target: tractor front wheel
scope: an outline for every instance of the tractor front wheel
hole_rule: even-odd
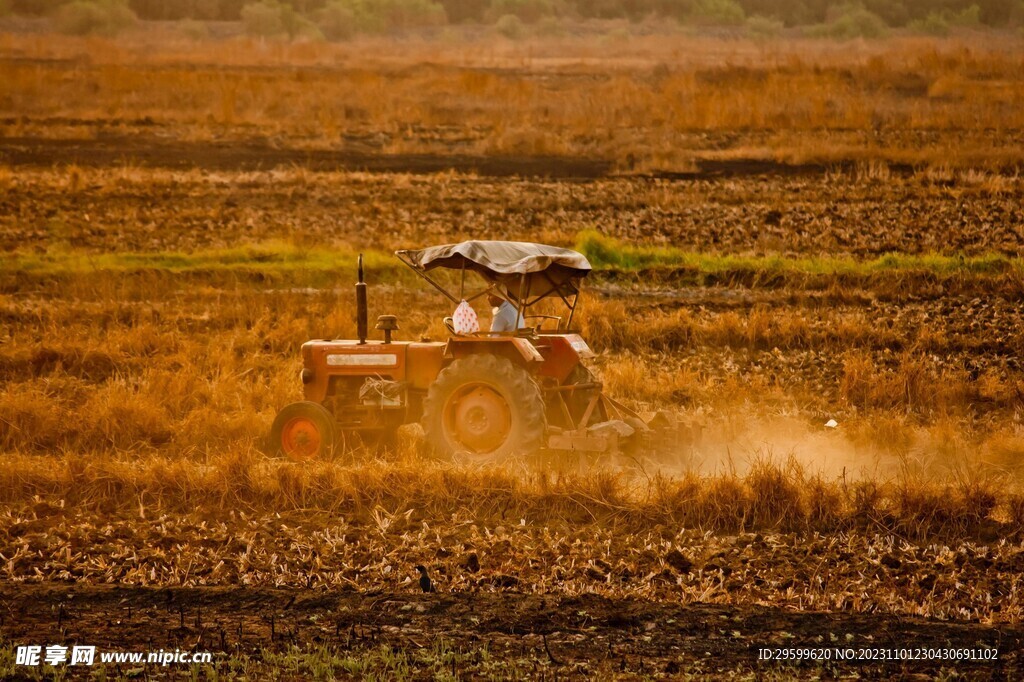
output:
[[[545,410],[542,391],[537,383],[526,370],[505,358],[489,355],[473,355],[454,361],[440,373],[428,391],[424,404],[423,424],[426,437],[432,448],[442,454],[468,456],[471,461],[480,463],[494,461],[515,453],[529,453],[542,446],[546,428]]]
[[[302,401],[287,405],[279,412],[274,421],[269,435],[268,450],[272,456],[284,456],[293,461],[302,462],[325,457],[333,454],[338,444],[338,435],[333,415],[320,404],[308,401]]]

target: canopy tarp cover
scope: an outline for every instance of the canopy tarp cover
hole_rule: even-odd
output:
[[[400,257],[404,256],[410,265],[423,271],[444,268],[455,270],[471,270],[478,273],[489,283],[502,285],[509,297],[518,300],[521,288],[526,299],[548,295],[571,295],[578,292],[580,279],[591,272],[591,265],[583,255],[573,250],[541,244],[524,242],[472,240],[459,243],[397,252]]]

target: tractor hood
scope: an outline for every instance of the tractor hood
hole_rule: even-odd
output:
[[[578,291],[579,280],[591,271],[591,265],[583,255],[573,250],[534,243],[506,241],[491,241],[473,240],[459,243],[397,252],[413,267],[422,271],[443,268],[456,270],[467,269],[477,272],[489,282],[503,285],[510,297],[517,299],[522,285],[525,298],[559,294],[564,295]]]

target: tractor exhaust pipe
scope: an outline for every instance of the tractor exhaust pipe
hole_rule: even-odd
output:
[[[363,255],[359,253],[358,260],[358,280],[355,286],[356,292],[356,312],[357,334],[360,345],[365,345],[368,331],[367,290],[367,286],[364,281],[363,260]]]

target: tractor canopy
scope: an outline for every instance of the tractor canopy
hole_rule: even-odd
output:
[[[527,307],[546,297],[559,296],[570,308],[575,306],[568,301],[578,296],[580,280],[591,272],[591,265],[583,255],[573,250],[541,244],[524,242],[471,240],[455,244],[442,245],[418,250],[403,250],[395,253],[400,259],[456,303],[463,299],[469,300],[489,292],[494,292],[520,307]],[[461,271],[460,294],[458,298],[426,273],[437,268]],[[485,290],[469,297],[465,296],[465,274],[467,270],[478,273],[489,284]]]

